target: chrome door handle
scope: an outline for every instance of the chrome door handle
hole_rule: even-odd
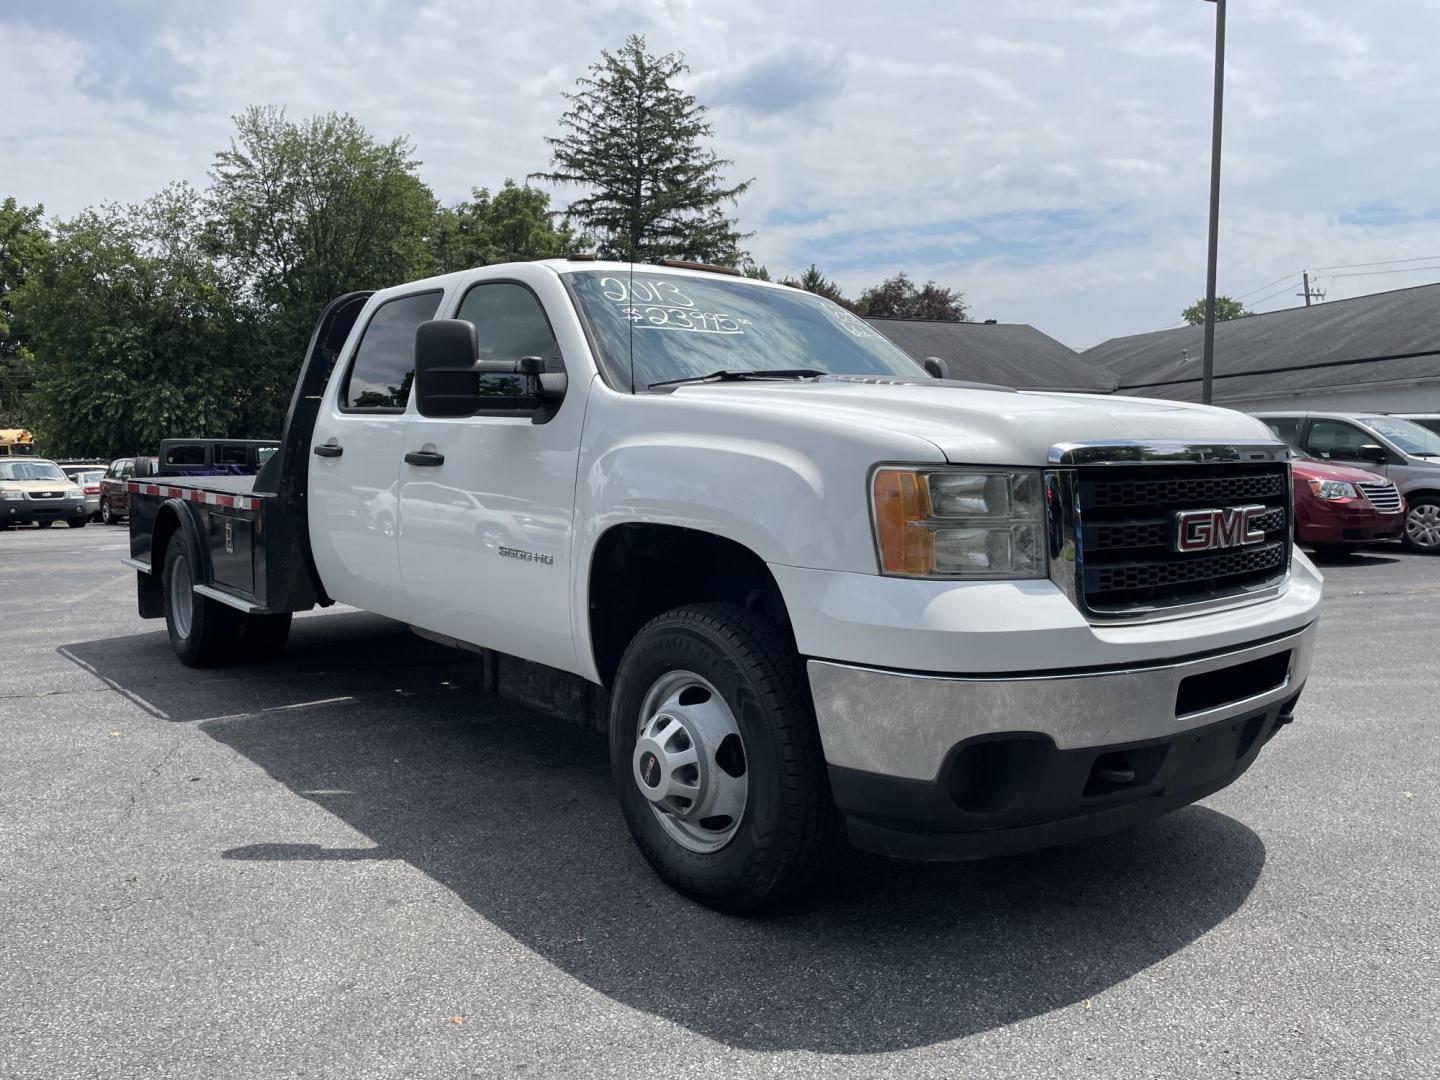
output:
[[[430,467],[443,465],[445,459],[443,454],[437,452],[420,450],[408,452],[404,455],[405,463],[415,466]]]

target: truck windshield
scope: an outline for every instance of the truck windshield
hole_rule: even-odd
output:
[[[25,480],[57,481],[66,482],[66,476],[56,464],[44,461],[24,461],[13,460],[0,462],[0,480],[20,481]]]
[[[1365,420],[1374,431],[1388,439],[1403,451],[1414,456],[1432,457],[1440,456],[1440,435],[1408,420],[1392,417],[1370,417]]]
[[[600,363],[612,387],[644,389],[654,384],[724,371],[733,373],[807,369],[833,374],[877,375],[927,378],[923,368],[858,316],[819,296],[797,289],[767,287],[736,279],[673,275],[638,269],[634,272],[584,271],[567,277],[598,352]]]

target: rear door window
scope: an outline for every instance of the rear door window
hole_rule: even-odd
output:
[[[377,308],[364,330],[340,395],[341,408],[347,410],[403,412],[408,401],[413,374],[415,330],[420,323],[434,318],[443,292],[437,290],[400,297],[388,301]]]
[[[1298,418],[1272,418],[1264,421],[1276,437],[1280,439],[1296,450],[1300,447]]]

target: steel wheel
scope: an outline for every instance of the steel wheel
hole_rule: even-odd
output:
[[[1406,537],[1416,548],[1428,550],[1440,548],[1440,504],[1429,502],[1418,502],[1411,506],[1406,519]]]
[[[689,671],[671,671],[654,681],[642,700],[632,761],[632,778],[666,833],[684,848],[701,854],[717,851],[729,843],[739,828],[748,802],[749,784],[744,745],[735,716],[721,694],[705,679]]]
[[[170,606],[176,633],[183,638],[190,638],[193,621],[194,599],[191,572],[187,561],[183,556],[174,562],[170,577]]]

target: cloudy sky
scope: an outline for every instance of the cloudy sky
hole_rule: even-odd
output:
[[[444,201],[543,167],[563,92],[600,51],[639,31],[656,51],[683,50],[692,68],[688,87],[710,106],[717,150],[734,161],[732,177],[757,179],[737,210],[757,259],[783,275],[813,262],[853,291],[901,269],[963,290],[976,317],[1031,323],[1075,347],[1168,325],[1203,291],[1214,5],[1197,0],[1024,0],[914,3],[610,0],[503,3],[490,0],[8,0],[0,9],[0,190],[64,216],[103,199],[139,200],[174,178],[202,183],[214,152],[227,142],[231,116],[250,103],[280,103],[294,116],[348,110],[380,138],[408,132],[416,143],[424,177]],[[1298,303],[1299,271],[1309,267],[1331,299],[1440,280],[1440,90],[1433,52],[1440,39],[1440,0],[1245,0],[1231,5],[1219,288],[1266,310]]]

